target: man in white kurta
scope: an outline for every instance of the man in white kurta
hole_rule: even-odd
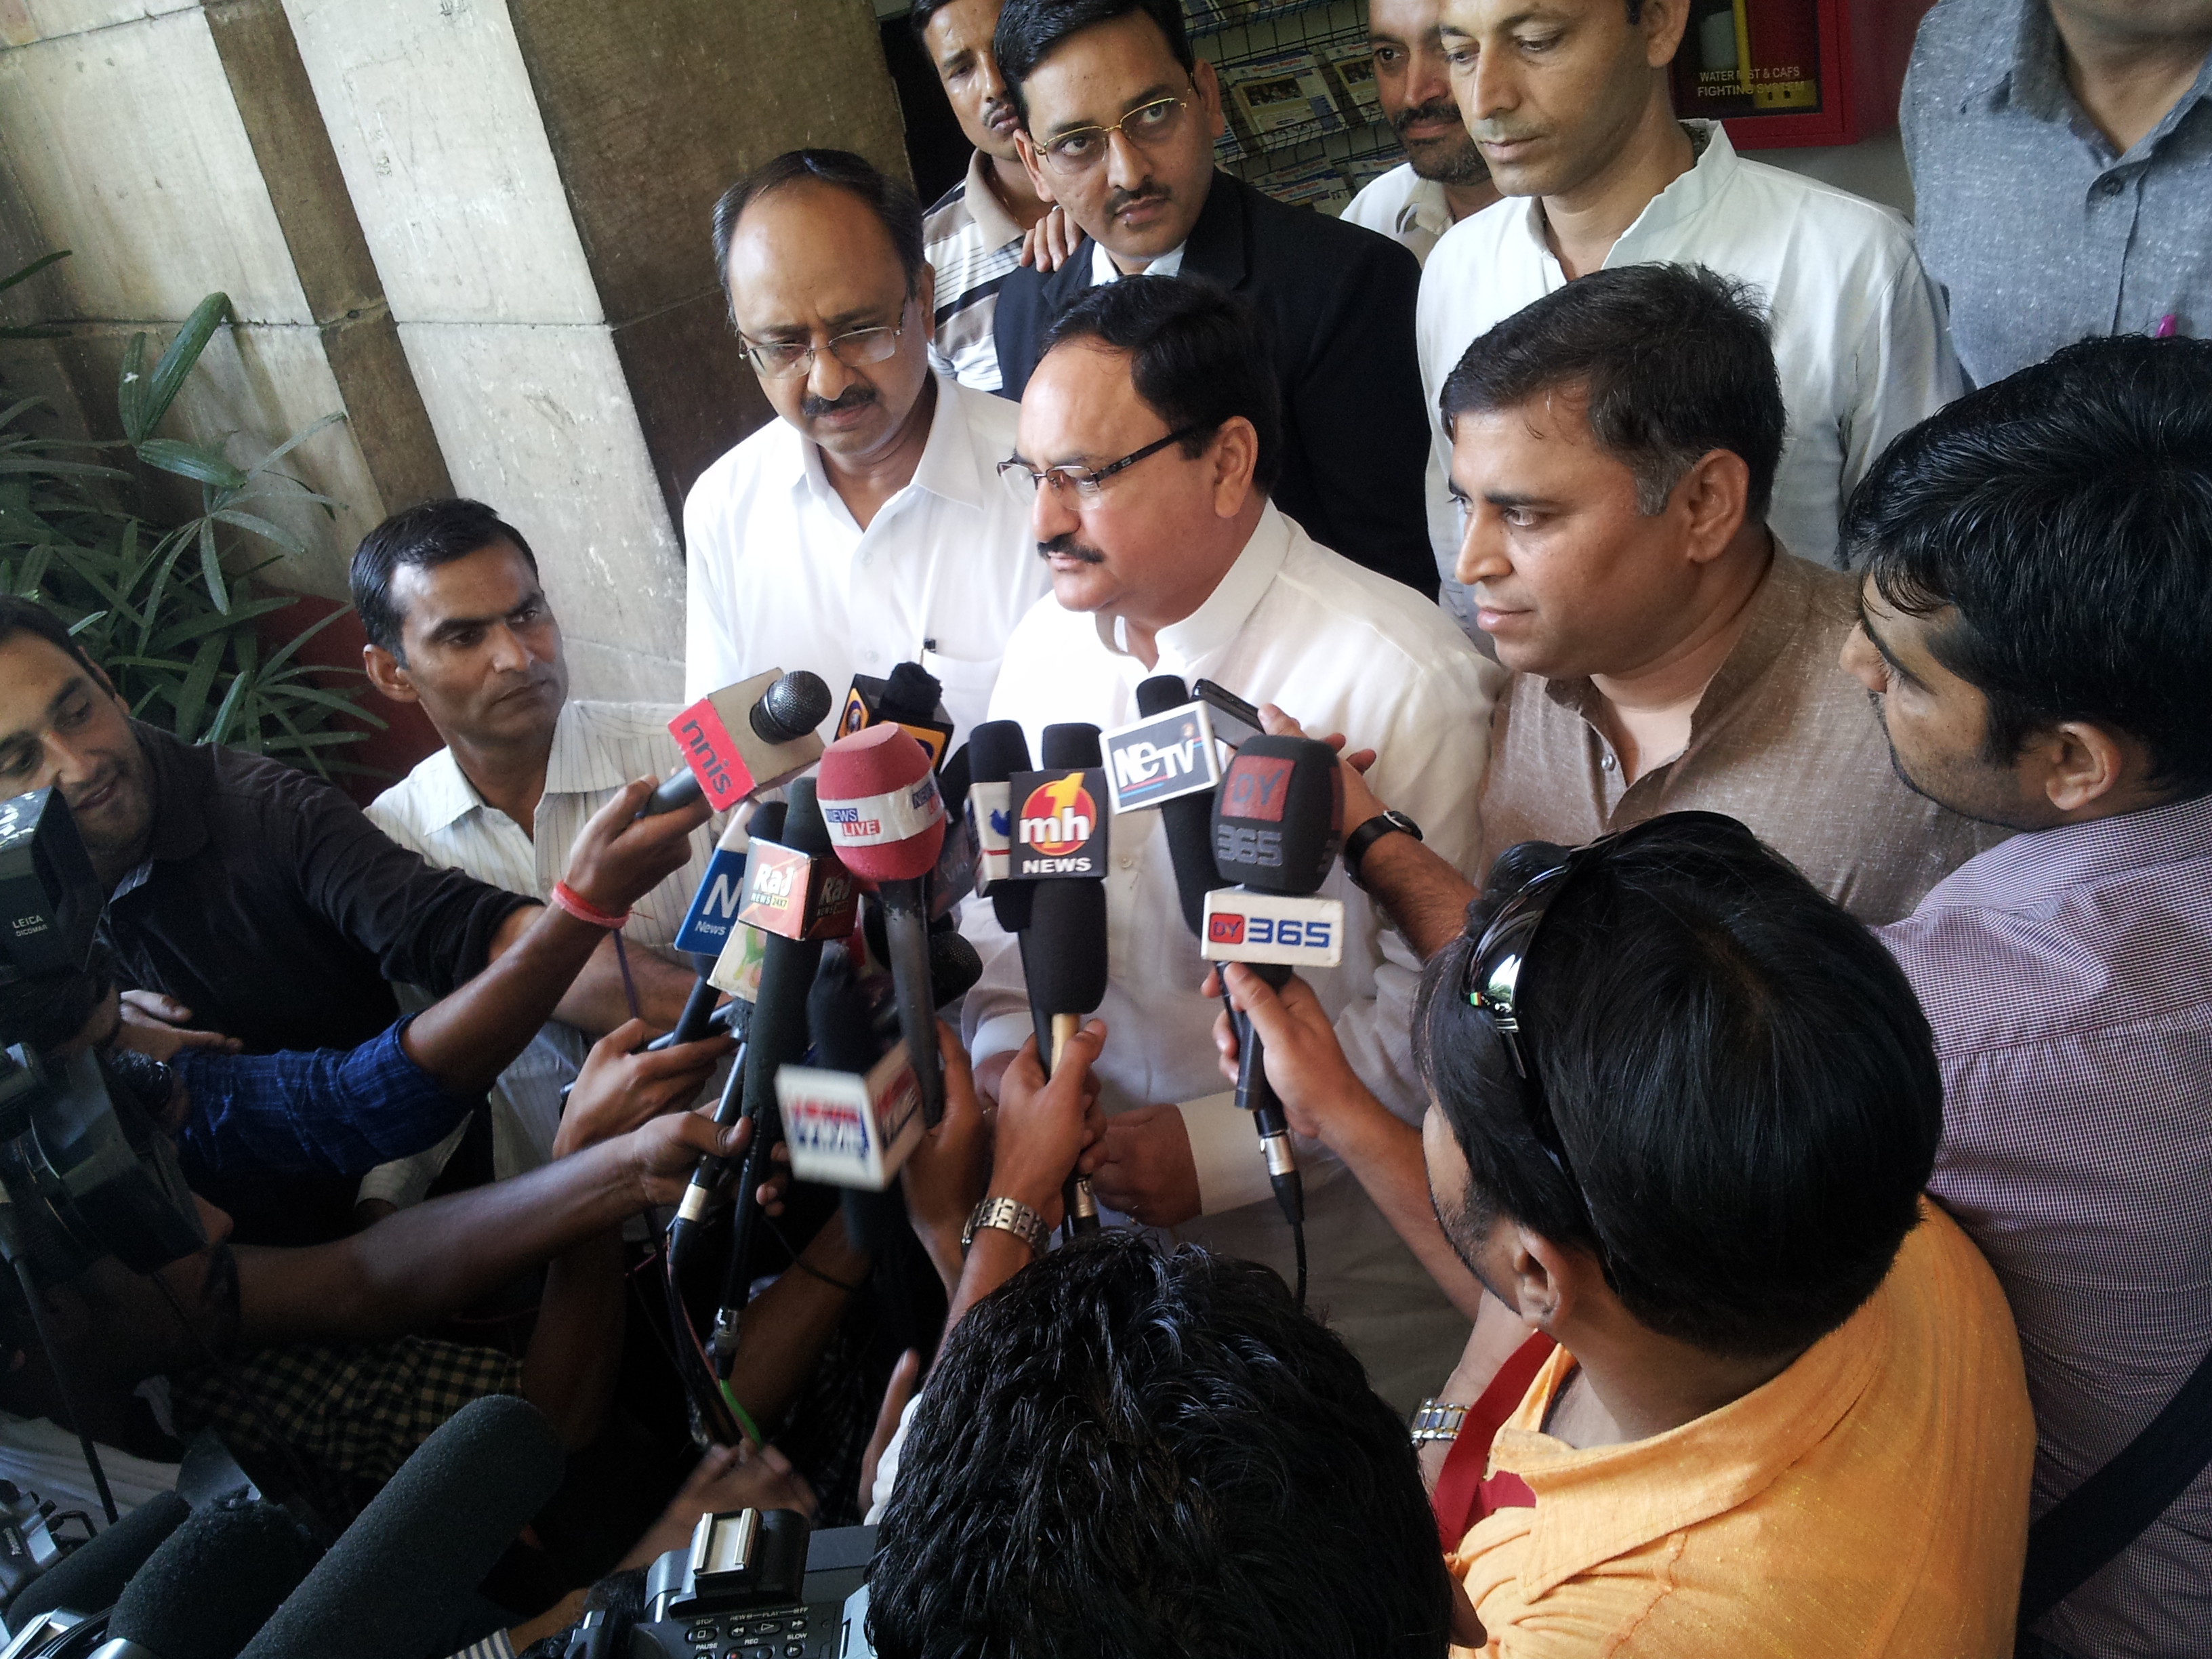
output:
[[[1033,471],[1064,471],[1036,491],[1032,536],[1050,554],[1055,592],[1028,612],[1010,641],[990,716],[1020,720],[1036,754],[1047,724],[1085,720],[1107,729],[1136,719],[1135,688],[1157,672],[1208,679],[1379,753],[1375,775],[1403,790],[1431,844],[1457,866],[1472,861],[1496,670],[1432,604],[1316,544],[1264,497],[1275,419],[1270,384],[1238,361],[1242,309],[1218,291],[1148,276],[1094,290],[1070,312],[1024,398],[1018,457]],[[1273,1199],[1252,1121],[1225,1098],[1211,1031],[1219,1005],[1200,992],[1206,969],[1179,908],[1175,873],[1158,812],[1114,817],[1107,884],[1110,988],[1099,1012],[1110,1033],[1097,1071],[1110,1123],[1095,1183],[1102,1203],[1182,1238],[1292,1270],[1289,1231]],[[1385,1396],[1409,1407],[1433,1385],[1468,1328],[1349,1174],[1313,1143],[1301,1146],[1314,1309],[1345,1335]],[[1363,1079],[1409,1122],[1426,1104],[1413,1068],[1408,1029],[1419,963],[1338,868],[1321,890],[1347,908],[1343,965],[1306,972]],[[1018,952],[985,906],[969,906],[963,926],[986,959],[983,979],[965,1001],[965,1032],[983,1079],[1032,1029]],[[1158,408],[1135,392],[1133,366],[1156,357]],[[1081,479],[1139,453],[1085,496]]]

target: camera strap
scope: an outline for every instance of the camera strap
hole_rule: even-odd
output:
[[[2125,1447],[2030,1527],[2019,1622],[2024,1631],[2126,1548],[2212,1465],[2212,1352],[2209,1352],[2165,1407]]]

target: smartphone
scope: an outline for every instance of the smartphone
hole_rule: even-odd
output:
[[[1194,688],[1194,696],[1207,706],[1214,736],[1233,752],[1251,738],[1264,734],[1257,708],[1211,680],[1200,679]]]

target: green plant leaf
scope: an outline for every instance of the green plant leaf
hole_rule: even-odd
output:
[[[46,268],[71,255],[71,250],[60,250],[50,253],[0,279],[0,291],[4,291],[27,280]]]
[[[155,368],[148,382],[141,422],[132,436],[134,442],[143,442],[167,411],[219,325],[231,308],[228,295],[216,292],[204,297],[180,328]]]
[[[216,450],[174,440],[149,438],[135,446],[140,459],[157,469],[227,490],[241,489],[247,482],[247,476]]]
[[[144,361],[148,344],[148,335],[143,331],[135,334],[126,345],[121,367],[118,390],[118,413],[125,440],[134,444],[146,437],[150,423],[146,416],[148,387]]]
[[[46,455],[0,455],[0,473],[46,474],[71,477],[97,477],[112,478],[128,478],[129,474],[118,469],[96,464],[63,461]]]
[[[258,516],[229,507],[210,515],[225,523],[247,531],[276,544],[295,556],[304,556],[308,550],[305,541],[291,531]]]
[[[222,743],[242,702],[248,697],[254,685],[254,676],[247,672],[240,672],[234,675],[209,726],[205,741],[211,743]]]
[[[249,471],[257,476],[269,472],[274,464],[308,439],[331,426],[347,418],[343,411],[327,415],[315,421],[254,463]]]
[[[199,541],[203,574],[210,597],[218,611],[229,612],[230,602],[215,537],[214,522],[210,518],[200,521]]]
[[[176,699],[176,729],[178,735],[190,741],[199,741],[206,703],[228,641],[219,635],[203,641]]]
[[[262,668],[264,676],[282,667],[305,643],[340,618],[352,613],[349,605],[333,611],[301,632],[270,657]]]

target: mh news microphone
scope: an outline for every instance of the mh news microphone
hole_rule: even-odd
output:
[[[1219,873],[1243,884],[1207,894],[1201,955],[1214,963],[1243,962],[1276,988],[1286,983],[1296,966],[1336,966],[1341,960],[1344,921],[1341,902],[1314,897],[1335,862],[1342,838],[1342,782],[1334,750],[1321,741],[1264,734],[1244,743],[1230,765],[1214,799],[1212,854]],[[1277,1199],[1294,1224],[1303,1220],[1302,1187],[1281,1104],[1266,1079],[1262,1042],[1246,1016],[1236,1017],[1240,1060],[1237,1103],[1253,1111]]]
[[[918,664],[902,661],[885,679],[855,674],[841,710],[835,736],[842,738],[881,724],[899,725],[925,750],[933,768],[943,767],[954,726],[941,701],[942,683]]]
[[[239,1659],[423,1659],[450,1653],[489,1633],[489,1623],[465,1629],[473,1613],[490,1607],[477,1593],[482,1580],[560,1486],[566,1470],[566,1454],[550,1425],[532,1405],[514,1396],[489,1396],[474,1401],[446,1422],[417,1449],[244,1650]]]
[[[823,748],[815,729],[830,712],[833,698],[827,684],[811,672],[771,670],[701,699],[684,709],[668,726],[690,769],[664,781],[649,798],[640,817],[678,810],[705,794],[714,811],[727,811],[744,799],[787,781],[815,763]]]
[[[1098,727],[1085,722],[1048,726],[1042,733],[1040,771],[1018,777],[1013,783],[1014,875],[1035,882],[1023,957],[1036,1027],[1039,1059],[1048,1078],[1058,1071],[1066,1042],[1104,1000],[1109,980],[1105,877],[1108,835]],[[1072,1175],[1063,1194],[1069,1234],[1095,1233],[1101,1225],[1089,1178]]]
[[[824,751],[818,776],[823,815],[838,858],[857,876],[874,883],[884,913],[888,951],[902,1029],[920,1093],[924,1125],[933,1127],[943,1118],[944,1080],[929,976],[928,877],[935,866],[945,836],[945,811],[928,754],[901,726],[882,724],[837,739]]]
[[[102,1645],[93,1650],[93,1659],[235,1659],[316,1565],[317,1548],[301,1525],[277,1504],[241,1497],[220,1499],[191,1513],[149,1556],[114,1599]]]

